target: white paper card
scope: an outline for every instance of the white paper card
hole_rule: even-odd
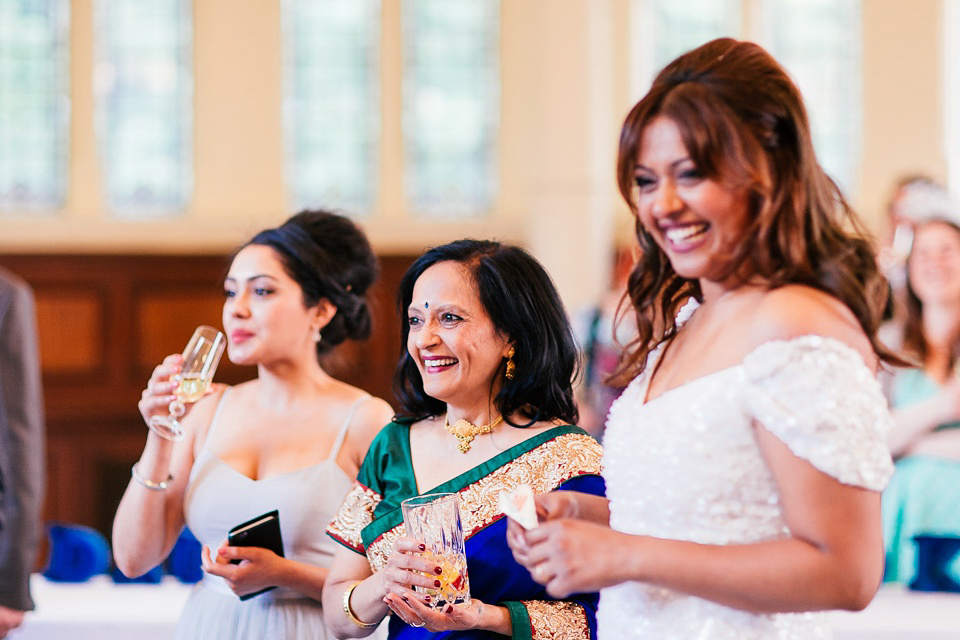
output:
[[[512,491],[504,491],[499,494],[500,509],[507,516],[517,522],[526,529],[531,529],[538,526],[538,521],[532,487],[528,485],[519,485]]]

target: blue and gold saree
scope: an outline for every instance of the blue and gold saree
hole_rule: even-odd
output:
[[[505,539],[506,519],[499,507],[499,493],[529,483],[537,495],[557,489],[604,495],[604,484],[600,476],[602,447],[579,426],[557,426],[532,437],[456,477],[424,493],[455,492],[459,495],[464,532],[471,596],[487,603],[506,607],[510,613],[514,638],[522,640],[595,638],[598,593],[575,594],[563,600],[554,599],[514,559]],[[366,555],[374,573],[384,567],[398,537],[405,535],[400,504],[404,499],[418,495],[411,459],[408,425],[394,422],[387,425],[373,441],[359,472],[357,481],[327,531],[330,536],[353,551]],[[407,626],[395,615],[389,622],[389,637],[394,639],[447,638],[461,640],[500,637],[489,631],[456,631],[437,633]]]

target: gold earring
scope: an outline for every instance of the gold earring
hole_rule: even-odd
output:
[[[514,378],[515,374],[515,364],[512,358],[514,357],[515,351],[513,347],[511,346],[507,354],[507,359],[505,373],[505,378],[509,380]]]

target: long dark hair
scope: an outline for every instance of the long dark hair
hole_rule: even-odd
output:
[[[482,306],[498,332],[512,342],[514,349],[515,374],[512,379],[503,378],[503,384],[492,402],[508,424],[527,427],[535,422],[559,420],[574,424],[579,419],[572,388],[573,379],[579,372],[579,357],[569,320],[553,282],[540,263],[524,250],[518,247],[485,240],[464,239],[430,249],[418,258],[405,273],[399,287],[397,301],[398,314],[401,319],[402,351],[394,379],[394,390],[401,406],[398,419],[414,422],[446,413],[446,403],[425,394],[422,378],[415,362],[406,348],[409,333],[408,312],[416,281],[430,266],[447,261],[462,265],[471,275]],[[512,415],[518,413],[528,421],[523,424],[514,423]],[[496,375],[503,376],[506,363],[502,361]]]
[[[348,218],[326,210],[307,210],[294,215],[278,227],[258,232],[246,245],[262,245],[273,249],[287,274],[302,288],[304,305],[309,309],[325,298],[336,307],[336,313],[322,331],[322,340],[316,344],[318,357],[347,339],[361,340],[370,336],[372,324],[366,293],[379,274],[378,262],[363,231]]]
[[[782,67],[761,46],[722,37],[680,56],[660,71],[647,95],[631,109],[622,127],[617,165],[618,189],[635,215],[634,172],[645,128],[657,117],[667,117],[679,128],[687,153],[703,175],[731,189],[745,189],[749,195],[751,219],[731,257],[728,276],[747,273],[759,276],[770,290],[788,284],[802,284],[824,291],[844,303],[855,315],[877,355],[886,362],[901,363],[875,337],[888,294],[888,284],[877,268],[873,243],[837,187],[817,163],[803,98]],[[649,351],[676,333],[675,317],[680,306],[691,297],[702,300],[699,281],[682,278],[637,219],[635,227],[641,255],[628,281],[629,299],[637,314],[638,334],[613,378],[622,383],[643,370]]]

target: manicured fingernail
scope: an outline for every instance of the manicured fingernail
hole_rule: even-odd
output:
[[[436,568],[435,566],[434,572],[438,575],[442,575],[443,571],[442,567],[437,566]]]
[[[418,547],[420,551],[425,551],[425,544],[419,544]]]
[[[449,613],[448,614],[453,612],[453,608],[452,605],[448,605],[446,609],[445,608],[445,613]]]
[[[430,602],[431,601],[431,597],[430,595],[426,595],[425,594],[424,599],[426,602]]]
[[[442,584],[440,580],[435,580],[435,582],[434,583],[437,588],[438,586],[438,588],[442,586]]]

